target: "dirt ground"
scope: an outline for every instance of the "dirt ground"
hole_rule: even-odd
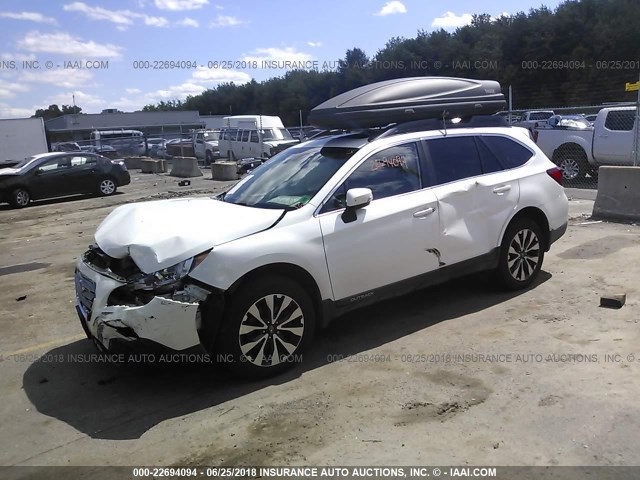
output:
[[[637,447],[640,356],[639,293],[640,228],[632,225],[587,222],[593,202],[572,191],[570,228],[546,256],[540,281],[526,292],[504,293],[478,275],[408,295],[342,317],[320,334],[301,366],[283,376],[260,382],[238,381],[212,365],[200,364],[118,367],[95,359],[93,345],[84,337],[74,309],[73,267],[76,259],[92,241],[96,225],[117,205],[132,201],[220,191],[226,184],[205,178],[194,179],[191,187],[179,187],[174,177],[132,173],[133,183],[111,198],[77,198],[36,203],[23,211],[0,206],[0,394],[0,465],[455,465],[639,465],[640,451]],[[627,293],[627,304],[617,311],[598,307],[601,293]]]

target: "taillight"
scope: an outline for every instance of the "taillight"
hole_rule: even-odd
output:
[[[547,174],[556,181],[559,185],[563,185],[563,174],[561,169],[557,167],[552,168],[547,170]]]
[[[117,165],[119,165],[122,170],[127,170],[126,164],[125,163],[123,159],[112,159],[111,158],[110,163]]]

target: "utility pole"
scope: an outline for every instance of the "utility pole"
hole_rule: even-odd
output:
[[[508,94],[508,110],[509,108],[508,117],[508,124],[511,125],[512,123],[512,87],[513,86],[509,85]]]
[[[638,92],[636,104],[634,138],[634,150],[635,148],[634,157],[634,166],[638,166],[640,162],[639,150],[640,144],[640,76],[639,74],[638,85]]]

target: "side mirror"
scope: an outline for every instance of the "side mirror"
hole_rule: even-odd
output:
[[[38,176],[43,174],[43,170],[41,168],[37,168],[34,173],[37,177]]]
[[[348,190],[346,194],[346,204],[347,208],[352,208],[356,209],[364,207],[368,205],[373,199],[373,195],[371,189],[367,188],[354,188]]]
[[[346,223],[354,222],[357,218],[356,210],[365,207],[373,200],[373,194],[370,188],[354,188],[348,190],[346,194],[346,208],[342,215],[342,220]]]

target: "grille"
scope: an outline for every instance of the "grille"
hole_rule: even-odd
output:
[[[78,270],[76,270],[75,279],[76,294],[79,306],[80,306],[84,309],[87,316],[91,310],[95,297],[96,283],[85,276]]]

